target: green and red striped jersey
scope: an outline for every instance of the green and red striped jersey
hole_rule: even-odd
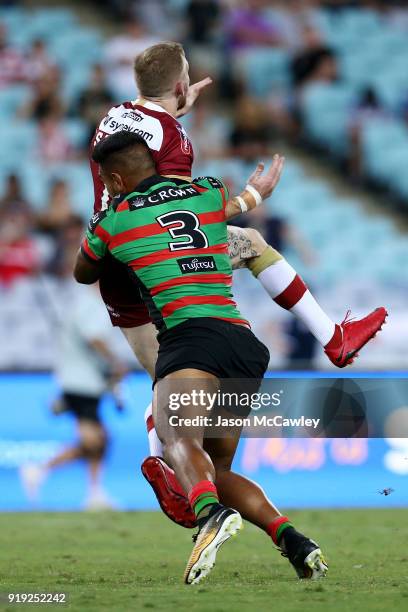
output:
[[[136,275],[142,296],[149,309],[153,321],[159,330],[169,329],[191,318],[210,317],[250,326],[238,310],[231,293],[232,271],[227,248],[227,229],[225,217],[226,189],[220,181],[211,177],[197,179],[191,183],[155,175],[139,184],[136,190],[126,195],[115,198],[108,209],[95,214],[90,221],[82,247],[83,254],[95,262],[101,259],[108,251],[116,258],[127,265]]]

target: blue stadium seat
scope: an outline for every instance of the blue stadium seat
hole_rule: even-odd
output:
[[[315,83],[308,86],[303,93],[301,107],[306,129],[310,137],[317,142],[323,145],[328,145],[334,151],[341,153],[347,148],[347,126],[349,113],[355,100],[356,92],[354,88],[348,85],[340,84]]]
[[[28,85],[20,84],[12,85],[0,91],[0,119],[4,121],[9,118],[13,118],[19,110],[31,97],[31,90]]]
[[[37,8],[33,14],[29,16],[30,21],[35,24],[40,24],[37,27],[41,28],[46,33],[50,30],[59,29],[57,30],[62,31],[68,27],[72,28],[77,24],[77,19],[74,11],[73,11],[68,8]]]
[[[64,129],[71,144],[76,148],[82,148],[88,144],[87,139],[89,135],[89,129],[87,124],[83,121],[79,119],[69,119],[64,121]]]
[[[288,52],[282,49],[258,48],[245,51],[241,63],[245,79],[251,92],[256,96],[260,97],[268,95],[275,87],[281,88],[289,84],[289,57]]]
[[[66,99],[69,103],[74,104],[82,91],[83,91],[88,87],[90,78],[91,68],[90,64],[84,64],[80,66],[76,65],[65,70],[63,82],[62,86],[64,99]]]
[[[393,173],[393,169],[396,164],[400,169],[400,153],[404,153],[405,149],[408,148],[408,129],[402,121],[396,120],[375,119],[365,122],[362,131],[362,146],[364,166],[368,174],[381,180],[385,180]],[[379,155],[380,151],[386,151],[388,155]]]
[[[27,11],[21,14],[12,15],[4,20],[6,24],[10,41],[14,44],[26,49],[35,39],[40,38],[47,42],[58,37],[62,34],[70,31],[75,33],[76,21],[73,11],[62,9],[38,9],[33,11]]]
[[[5,162],[8,162],[12,157],[17,156],[25,157],[32,152],[36,145],[37,133],[37,127],[35,123],[27,121],[9,121],[7,122],[3,120],[0,125],[0,129],[3,151],[7,151],[7,155],[5,157]]]
[[[101,60],[102,52],[102,39],[100,33],[90,28],[76,28],[75,31],[71,31],[54,38],[51,42],[51,50],[57,62],[63,66],[68,68],[73,65],[73,60],[76,67],[86,64],[88,65],[96,63]]]

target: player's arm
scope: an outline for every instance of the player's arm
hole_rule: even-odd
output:
[[[247,185],[243,192],[227,201],[225,208],[225,215],[227,220],[252,209],[261,204],[263,200],[267,199],[272,193],[278,183],[283,169],[285,158],[276,154],[269,169],[264,174],[264,164],[260,162],[248,180]]]
[[[88,226],[84,239],[78,252],[74,266],[74,277],[79,283],[86,284],[93,284],[98,280],[101,272],[103,258],[108,251],[108,247],[110,236],[109,231],[109,224],[106,218],[108,211],[103,211],[93,216]]]
[[[128,373],[128,369],[125,365],[115,354],[110,348],[106,340],[101,337],[93,337],[88,340],[88,343],[91,347],[103,360],[105,362],[108,376],[111,382],[118,382]]]
[[[78,251],[75,262],[73,274],[75,279],[78,283],[85,284],[92,284],[98,281],[100,274],[101,270],[101,266],[99,262],[91,262],[84,254],[81,247]]]

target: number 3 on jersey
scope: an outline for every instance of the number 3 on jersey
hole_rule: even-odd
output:
[[[186,238],[185,240],[174,242],[169,242],[169,250],[173,252],[178,250],[189,249],[197,249],[208,248],[208,240],[206,235],[200,228],[200,221],[196,214],[190,211],[173,211],[157,217],[157,222],[164,228],[168,228],[169,235],[174,239]]]

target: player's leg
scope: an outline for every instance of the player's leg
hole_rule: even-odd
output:
[[[241,428],[238,427],[228,431],[228,437],[218,438],[208,438],[204,440],[204,447],[212,459],[216,474],[216,484],[220,497],[221,502],[238,510],[243,518],[266,531],[268,527],[280,514],[274,505],[269,501],[261,487],[249,479],[236,473],[231,470],[232,463],[239,440]]]
[[[80,444],[78,443],[75,445],[64,449],[42,465],[43,470],[47,473],[56,468],[72,462],[79,459],[83,459],[83,450]]]
[[[37,501],[41,487],[44,482],[51,471],[56,468],[63,465],[77,460],[83,458],[82,448],[78,445],[66,448],[53,457],[48,461],[42,464],[32,463],[27,463],[21,466],[20,471],[20,477],[25,491],[28,498],[31,502]]]
[[[109,255],[105,260],[99,284],[101,296],[105,304],[113,326],[120,328],[132,350],[139,362],[153,380],[158,348],[156,336],[157,332],[151,321],[148,310],[141,298],[138,286],[134,276],[130,274],[128,268]],[[145,459],[142,465],[142,472],[149,483],[152,487],[162,509],[170,519],[183,526],[190,527],[195,526],[195,517],[190,508],[187,497],[178,482],[174,473],[161,458],[163,454],[161,444],[155,430],[150,404],[145,412],[145,417],[149,440],[150,456]]]
[[[152,411],[152,403],[145,410],[145,421],[147,429],[150,455],[143,461],[141,469],[144,476],[153,489],[160,506],[163,511],[171,520],[184,527],[191,528],[196,526],[196,520],[187,497],[174,472],[163,459],[163,448],[155,428]],[[144,324],[130,327],[120,327],[137,359],[153,380],[158,348],[157,332],[153,324],[144,322],[148,316],[144,305],[138,305],[138,320]]]
[[[238,510],[242,517],[265,531],[272,538],[273,542],[289,560],[300,578],[316,578],[324,576],[327,570],[327,566],[318,544],[301,533],[297,531],[287,517],[282,515],[267,497],[261,487],[249,479],[230,470],[240,436],[240,427],[229,430],[228,437],[218,438],[208,438],[204,440],[204,446],[211,458],[215,469],[215,482],[221,503]]]
[[[20,471],[23,485],[30,500],[34,501],[37,499],[41,485],[43,484],[50,472],[57,468],[75,461],[86,459],[86,454],[81,440],[80,423],[83,418],[87,418],[90,410],[94,414],[96,414],[98,398],[69,393],[64,393],[60,401],[65,411],[72,413],[77,422],[78,426],[79,439],[75,444],[66,448],[59,452],[44,463],[31,463],[23,465]]]
[[[133,352],[141,365],[153,380],[158,348],[157,335],[157,331],[153,324],[150,322],[139,325],[130,327],[125,327],[121,326],[121,330]]]
[[[173,423],[169,418],[173,416],[169,406],[169,397],[176,392],[191,398],[195,382],[206,393],[213,393],[217,391],[219,385],[217,377],[204,371],[189,368],[175,371],[157,381],[154,391],[153,414],[156,429],[163,446],[164,459],[173,467],[184,490],[188,492],[194,485],[203,480],[214,481],[215,471],[210,458],[203,448],[204,423],[201,422],[208,414],[205,406],[199,404],[194,406],[192,402],[180,405],[176,413],[178,423]],[[185,425],[185,419],[191,419],[197,417],[199,422],[193,429]]]
[[[156,496],[158,503],[163,511],[171,520],[180,525],[187,528],[192,528],[197,526],[196,518],[191,508],[187,495],[178,480],[174,470],[167,465],[163,458],[163,446],[157,434],[153,419],[152,408],[151,403],[145,411],[145,420],[148,434],[150,455],[144,459],[141,468],[143,475],[151,486]]]
[[[86,507],[93,510],[111,508],[112,504],[102,485],[102,473],[103,463],[106,455],[108,435],[105,428],[100,420],[96,416],[93,418],[85,418],[78,420],[78,430],[81,450],[82,448],[83,458],[86,462],[88,467],[89,481],[87,500]]]
[[[196,520],[187,497],[174,472],[163,459],[163,451],[162,444],[157,434],[152,413],[152,406],[151,402],[145,411],[145,421],[147,429],[150,455],[143,462],[141,467],[142,473],[153,489],[160,506],[163,511],[171,520],[184,527],[190,528],[196,526]],[[153,323],[145,323],[131,327],[120,327],[137,359],[153,380],[158,348],[157,333]],[[139,306],[138,321],[143,322],[148,315],[143,304]]]
[[[321,307],[311,293],[304,281],[278,251],[266,243],[258,231],[250,228],[245,229],[228,226],[229,238],[229,250],[232,263],[234,268],[247,267],[262,285],[273,300],[284,309],[289,311],[301,320],[324,349],[327,356],[337,367],[343,367],[352,363],[358,352],[381,328],[388,313],[384,308],[378,308],[361,320],[351,321],[346,317],[341,324],[334,323]]]
[[[199,529],[192,552],[186,567],[184,578],[187,584],[198,583],[213,568],[218,548],[241,528],[242,520],[238,512],[219,503],[218,493],[215,483],[215,470],[211,459],[203,447],[205,419],[209,417],[206,406],[192,401],[193,389],[198,390],[206,394],[216,392],[219,386],[218,378],[208,372],[190,368],[186,368],[170,373],[157,381],[154,395],[153,414],[158,434],[163,443],[164,458],[174,469],[183,489],[188,493],[188,497],[196,517]],[[177,416],[170,409],[170,399],[175,390],[191,401],[184,401],[177,410]],[[193,428],[184,419],[198,419]],[[177,417],[174,423],[169,417]]]

